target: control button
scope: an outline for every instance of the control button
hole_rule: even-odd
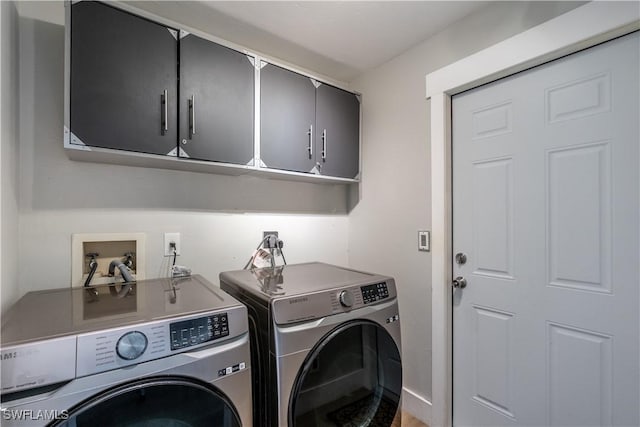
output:
[[[136,331],[132,331],[121,336],[116,345],[116,351],[119,357],[126,360],[134,360],[142,355],[146,350],[148,342],[147,337],[142,332]]]
[[[339,300],[342,306],[346,307],[348,308],[353,306],[354,301],[353,296],[351,292],[347,290],[345,290],[340,292],[339,296]]]

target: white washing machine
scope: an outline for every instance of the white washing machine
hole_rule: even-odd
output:
[[[1,343],[1,401],[3,426],[177,426],[252,427],[250,355],[246,307],[198,275],[191,278],[151,280],[128,284],[59,289],[27,293],[3,316]]]
[[[246,305],[248,309],[252,347],[252,369],[254,376],[254,425],[275,427],[380,427],[399,426],[402,381],[400,325],[394,278],[318,263],[308,263],[281,267],[225,272],[220,274],[221,287]]]

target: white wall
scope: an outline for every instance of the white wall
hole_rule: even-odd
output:
[[[163,273],[163,232],[181,232],[182,255],[178,264],[186,265],[216,283],[220,271],[242,268],[261,238],[263,230],[278,230],[285,243],[285,254],[289,263],[317,260],[344,265],[348,264],[347,243],[347,190],[345,186],[302,183],[262,179],[244,176],[236,177],[69,161],[62,145],[64,86],[64,27],[59,24],[61,2],[45,4],[43,9],[33,2],[20,6],[20,194],[19,273],[20,293],[45,288],[69,286],[71,273],[71,234],[76,233],[99,232],[143,232],[147,234],[146,257],[147,266],[146,277],[157,277]]]
[[[18,282],[18,226],[19,222],[18,207],[18,115],[16,106],[18,101],[18,17],[14,3],[10,1],[1,1],[0,6],[0,117],[1,142],[0,153],[0,178],[1,186],[0,215],[1,219],[0,236],[0,291],[1,309],[3,310],[16,300],[19,295]]]
[[[349,259],[351,267],[382,272],[394,276],[397,280],[402,325],[404,385],[409,391],[404,397],[405,408],[422,419],[428,421],[431,396],[431,254],[417,251],[417,230],[430,229],[430,183],[429,104],[425,99],[425,74],[576,7],[581,3],[500,2],[462,20],[440,33],[376,69],[365,74],[352,83],[353,88],[363,93],[363,157],[362,180],[359,191],[360,200],[349,215]]]
[[[67,286],[71,283],[71,234],[79,232],[146,232],[147,277],[163,277],[171,259],[164,258],[162,252],[164,231],[180,231],[182,250],[176,264],[185,265],[217,284],[219,272],[243,268],[259,241],[263,230],[278,230],[285,243],[284,252],[288,263],[304,262],[318,260],[340,265],[347,265],[347,219],[343,216],[216,213],[209,212],[132,209],[117,209],[106,211],[91,209],[75,210],[35,211],[21,215],[21,267],[20,280],[22,292],[47,288]],[[37,257],[43,251],[48,251],[48,257]]]

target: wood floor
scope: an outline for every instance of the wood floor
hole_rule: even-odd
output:
[[[402,413],[401,422],[401,427],[428,427],[428,425],[422,422],[414,417],[408,413],[403,411]],[[399,427],[396,421],[392,426],[393,427]],[[397,417],[396,420],[397,422]]]
[[[428,427],[428,425],[422,422],[411,415],[409,413],[403,412],[402,415],[402,427]]]

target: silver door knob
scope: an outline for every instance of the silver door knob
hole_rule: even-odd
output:
[[[466,287],[467,286],[467,282],[465,278],[461,276],[457,276],[453,281],[453,287],[456,288],[462,289]]]

